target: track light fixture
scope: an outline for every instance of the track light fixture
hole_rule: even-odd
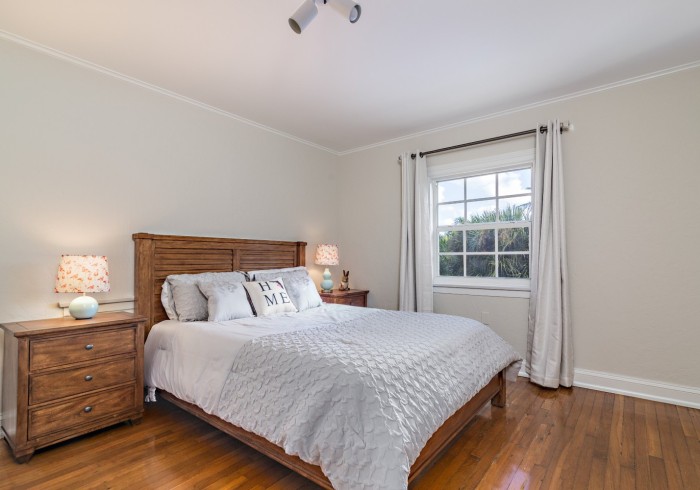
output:
[[[289,20],[289,24],[293,31],[299,34],[307,27],[316,16],[318,12],[316,5],[315,0],[305,0]]]
[[[293,31],[299,34],[308,26],[318,13],[317,2],[322,2],[324,5],[330,3],[331,7],[349,20],[350,23],[356,23],[361,14],[361,6],[350,0],[305,0],[288,21],[290,26]]]

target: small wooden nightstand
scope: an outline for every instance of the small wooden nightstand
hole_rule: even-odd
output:
[[[124,312],[98,313],[93,319],[81,320],[62,318],[13,323],[0,325],[4,331],[3,391],[2,404],[2,430],[17,462],[23,463],[29,460],[36,449],[127,420],[137,424],[143,416],[143,363],[144,317]]]
[[[319,293],[323,301],[327,303],[342,304],[354,306],[367,307],[367,296],[369,292],[368,290],[359,290],[351,289],[346,291],[334,290],[330,293],[320,292]]]

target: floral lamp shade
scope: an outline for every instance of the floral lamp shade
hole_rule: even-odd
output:
[[[83,295],[87,293],[106,292],[110,290],[109,276],[107,260],[106,256],[86,255],[62,255],[55,282],[55,293],[83,293],[82,297],[74,298],[69,307],[69,311],[74,318],[79,319],[91,318],[97,313],[98,305],[96,299]]]
[[[319,244],[317,246],[315,258],[315,264],[328,266],[331,265],[339,265],[339,259],[338,246],[333,244]],[[323,281],[319,284],[323,292],[331,292],[333,287],[333,283],[329,269],[326,266],[323,276]]]
[[[339,257],[338,246],[333,244],[319,244],[317,246],[315,258],[315,264],[320,265],[339,265]]]

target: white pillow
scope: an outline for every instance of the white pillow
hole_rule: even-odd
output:
[[[248,293],[249,298],[255,315],[261,317],[290,312],[296,312],[297,309],[292,302],[283,283],[282,279],[278,277],[272,280],[248,282],[242,284]]]
[[[316,288],[305,267],[295,267],[297,268],[282,269],[274,271],[255,271],[254,279],[259,281],[266,280],[271,280],[278,277],[282,279],[287,289],[289,296],[293,303],[300,312],[312,308],[322,306],[322,300]]]
[[[232,283],[245,282],[248,278],[246,272],[235,271],[231,272],[212,272],[196,274],[187,274],[169,275],[162,287],[161,301],[170,320],[191,321],[206,320],[208,316],[207,309],[207,298],[202,294],[197,285],[198,282]]]
[[[254,317],[245,289],[242,285],[244,283],[228,283],[224,284],[214,283],[200,283],[199,287],[202,293],[207,297],[208,315],[208,321],[214,322],[232,320],[240,318]]]

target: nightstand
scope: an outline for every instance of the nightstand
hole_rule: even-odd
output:
[[[36,449],[51,445],[122,421],[140,422],[143,414],[143,346],[145,317],[123,312],[99,313],[92,319],[80,320],[61,318],[3,324],[4,346],[2,409],[2,430],[17,462],[23,463],[29,460]]]
[[[351,289],[346,291],[334,290],[329,293],[319,292],[319,293],[323,301],[327,303],[342,304],[354,306],[367,307],[367,296],[369,292],[368,290],[359,290]]]

